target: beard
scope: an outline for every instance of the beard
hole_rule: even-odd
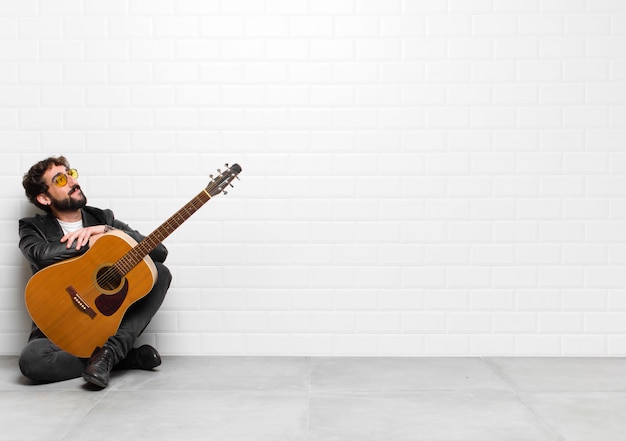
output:
[[[67,197],[63,199],[57,199],[51,196],[48,197],[51,199],[51,207],[58,212],[66,212],[73,211],[84,208],[88,202],[86,197],[80,188],[81,187],[77,185],[73,187]],[[72,194],[77,191],[79,191],[79,199],[72,198]]]

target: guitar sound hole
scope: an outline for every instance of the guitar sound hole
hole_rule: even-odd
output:
[[[122,278],[113,266],[109,267],[104,267],[99,270],[97,274],[97,282],[100,287],[104,290],[109,291],[114,291],[118,290],[121,286],[122,282]]]

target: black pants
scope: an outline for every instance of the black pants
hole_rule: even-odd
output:
[[[87,359],[77,357],[62,350],[45,337],[31,339],[23,349],[19,358],[19,367],[24,376],[36,382],[48,383],[80,377],[87,363]],[[172,277],[170,271],[161,263],[154,262],[157,268],[157,281],[149,293],[130,307],[126,312],[115,335],[109,338],[104,345],[113,351],[116,362],[121,361],[133,347],[136,340],[146,327],[161,306],[171,282]]]

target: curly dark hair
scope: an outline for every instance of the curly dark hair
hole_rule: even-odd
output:
[[[69,169],[70,167],[68,160],[63,156],[59,156],[57,157],[50,157],[34,164],[24,176],[22,183],[29,201],[39,208],[45,211],[50,211],[50,207],[39,203],[36,198],[40,194],[48,192],[49,185],[42,180],[43,176],[48,169],[53,166],[64,166]]]

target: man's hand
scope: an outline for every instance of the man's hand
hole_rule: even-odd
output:
[[[105,232],[106,226],[104,225],[99,225],[97,226],[92,226],[80,229],[74,232],[69,233],[65,235],[60,239],[61,243],[66,243],[66,246],[69,250],[73,245],[74,241],[76,241],[76,250],[78,250],[89,242],[90,245]]]

